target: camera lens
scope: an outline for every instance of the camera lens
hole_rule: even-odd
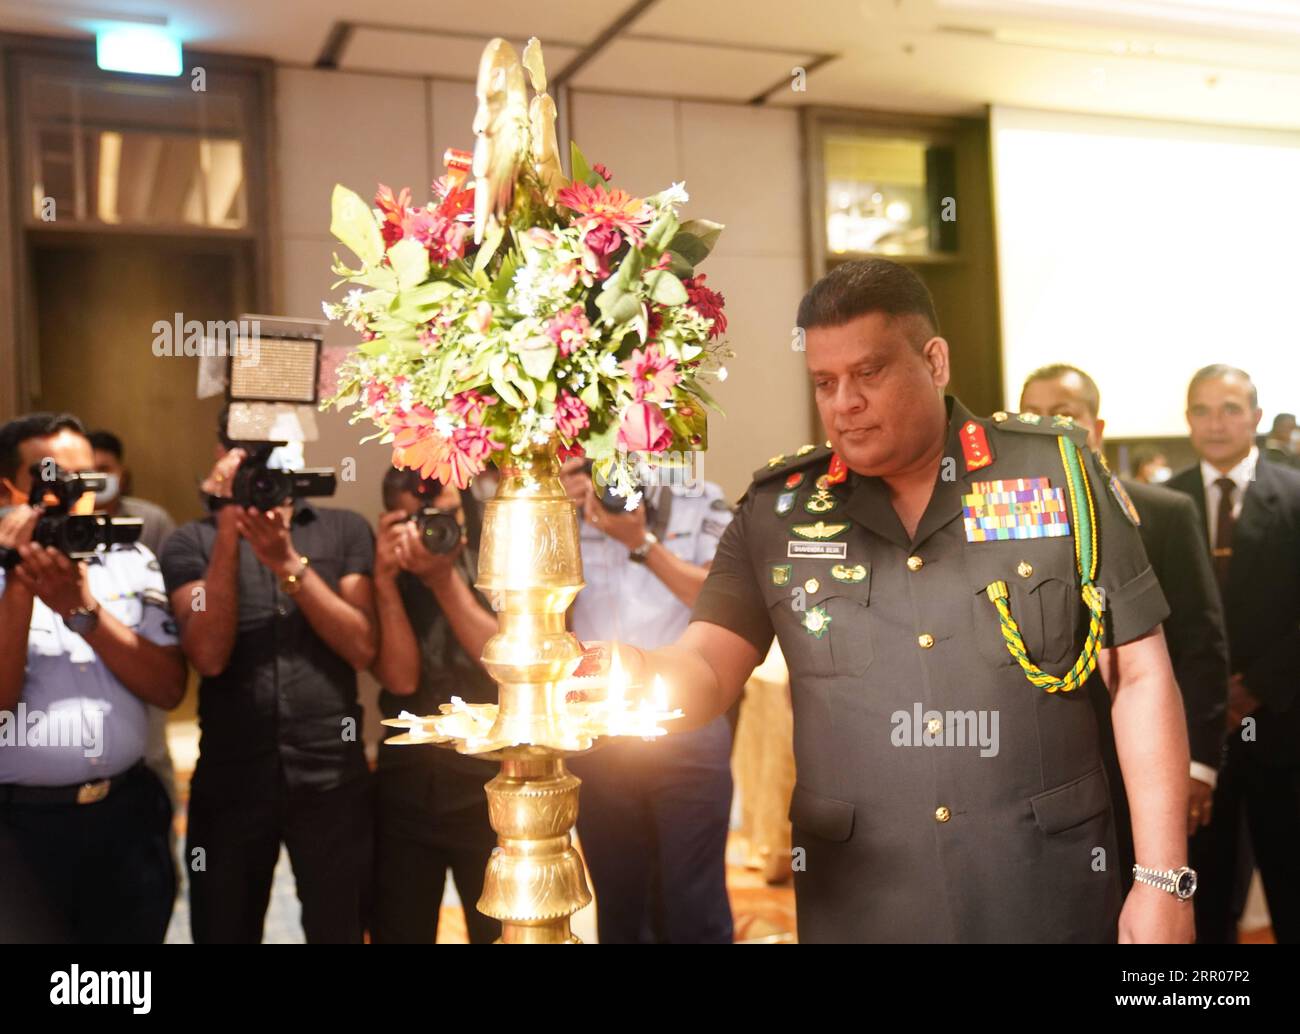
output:
[[[434,508],[425,508],[412,517],[419,531],[421,541],[430,553],[445,554],[454,550],[460,541],[461,533],[459,525],[454,515]]]
[[[100,541],[99,528],[99,520],[93,516],[70,516],[65,518],[60,531],[59,549],[66,554],[73,554],[94,552]]]

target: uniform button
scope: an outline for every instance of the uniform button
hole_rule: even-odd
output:
[[[945,823],[949,821],[951,814],[950,809],[945,806],[940,806],[935,811],[934,816],[936,820],[941,823]]]
[[[924,564],[924,560],[919,556],[914,555],[907,558],[906,565],[909,571],[915,572],[921,569]]]
[[[942,732],[943,724],[942,719],[935,717],[937,718],[931,718],[927,723],[927,731],[932,735],[937,735]]]
[[[928,633],[919,635],[917,641],[919,646],[923,649],[929,649],[934,645],[935,641],[934,636]]]
[[[287,616],[287,608],[282,605],[277,605],[277,614],[280,616]]]
[[[1018,564],[1017,571],[1020,577],[1025,578],[1029,578],[1033,573],[1033,568],[1031,564],[1023,560]]]
[[[819,581],[815,578],[810,578],[805,581],[804,586],[803,586],[806,592],[811,593],[816,593],[820,587]]]
[[[1008,418],[1008,413],[1004,411],[999,411],[992,414],[992,421],[999,423],[1005,422]]]

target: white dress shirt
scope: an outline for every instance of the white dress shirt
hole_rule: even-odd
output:
[[[1219,505],[1222,490],[1215,482],[1222,477],[1227,477],[1234,482],[1236,489],[1233,495],[1233,506],[1232,510],[1234,522],[1239,518],[1248,486],[1254,481],[1259,449],[1253,445],[1245,458],[1225,474],[1203,459],[1200,466],[1205,495],[1209,541],[1212,545],[1216,542]]]

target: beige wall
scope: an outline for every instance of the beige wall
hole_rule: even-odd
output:
[[[805,285],[798,122],[794,112],[738,106],[578,93],[573,97],[571,134],[591,160],[606,163],[618,184],[636,193],[650,193],[683,179],[692,198],[683,216],[710,218],[728,224],[720,244],[703,269],[710,285],[726,294],[731,348],[735,350],[728,377],[714,392],[728,414],[712,418],[704,472],[734,499],[743,492],[752,471],[776,453],[789,451],[808,440],[810,416],[800,354],[790,348],[794,311]],[[442,172],[442,153],[448,146],[472,147],[473,90],[470,84],[297,69],[277,71],[278,168],[281,211],[279,247],[283,280],[278,293],[286,315],[316,317],[330,286],[329,196],[336,180],[368,197],[378,181],[426,198],[429,183]],[[336,503],[374,517],[379,509],[378,482],[387,463],[388,447],[356,443],[369,430],[331,413],[322,419],[322,437],[306,454],[311,464],[339,465],[346,456],[356,459],[357,481],[341,484]],[[326,345],[344,347],[355,343],[355,335],[334,325]]]

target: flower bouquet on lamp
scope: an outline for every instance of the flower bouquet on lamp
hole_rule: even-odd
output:
[[[449,150],[431,202],[415,207],[408,191],[380,187],[372,206],[343,185],[334,190],[331,231],[355,258],[335,258],[334,271],[352,290],[324,311],[360,332],[362,343],[338,368],[338,392],[328,401],[375,425],[375,436],[393,446],[393,463],[463,489],[491,463],[501,471],[496,496],[486,504],[476,585],[493,601],[500,629],[484,648],[483,664],[499,685],[496,704],[469,704],[456,697],[435,716],[406,715],[386,723],[406,730],[386,743],[435,743],[500,759],[503,770],[487,787],[491,819],[503,849],[491,858],[479,910],[502,920],[504,942],[573,941],[568,916],[590,900],[582,864],[567,837],[576,817],[578,783],[562,761],[608,735],[660,736],[669,713],[662,684],[644,699],[631,699],[620,679],[572,679],[583,649],[564,625],[564,613],[583,585],[576,510],[559,481],[559,463],[570,455],[592,459],[594,476],[635,507],[645,467],[676,465],[706,445],[706,408],[717,408],[703,383],[725,377],[725,301],[696,270],[722,232],[719,224],[678,219],[687,195],[681,183],[643,199],[610,184],[610,172],[571,147],[571,179],[561,169],[540,44],[531,39],[521,60],[508,42],[497,38],[484,51],[478,75],[474,154]]]

